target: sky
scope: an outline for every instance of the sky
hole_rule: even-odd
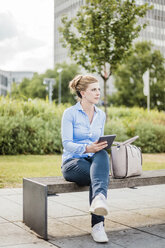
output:
[[[54,0],[0,0],[0,70],[11,71],[32,71],[42,73],[49,69],[53,69],[53,27],[54,13],[53,8],[54,4]]]

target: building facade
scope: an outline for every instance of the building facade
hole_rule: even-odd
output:
[[[67,54],[67,49],[62,47],[61,43],[60,42],[60,37],[58,29],[61,24],[61,19],[63,15],[68,15],[66,16],[71,17],[75,15],[78,9],[81,5],[85,3],[85,0],[54,0],[54,65],[58,63],[61,63],[65,61],[69,63],[70,59]]]
[[[140,35],[141,36],[137,39],[141,41],[144,40],[151,41],[156,49],[159,49],[165,58],[165,1],[163,0],[136,0],[137,4],[143,4],[146,2],[150,5],[154,6],[153,7],[153,9],[148,11],[146,17],[139,21],[142,23],[147,22],[148,24],[146,28],[141,31]]]
[[[17,83],[18,84],[22,82],[24,78],[32,79],[32,78],[34,74],[34,72],[22,71],[6,71],[0,70],[0,96],[3,95],[5,96],[8,95],[6,94],[11,92],[11,86],[13,82]]]
[[[9,85],[8,78],[4,75],[0,73],[0,97],[1,95],[6,96],[9,90]]]

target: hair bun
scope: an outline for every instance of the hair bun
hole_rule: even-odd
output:
[[[78,75],[74,77],[72,81],[70,81],[69,86],[70,89],[75,92],[76,90],[77,92],[77,86],[78,84],[81,80],[83,76],[82,75]]]

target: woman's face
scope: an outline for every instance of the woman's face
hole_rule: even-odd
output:
[[[93,104],[97,104],[99,102],[100,96],[100,88],[99,83],[92,83],[91,85],[90,83],[85,91],[81,91],[82,98],[89,102]]]

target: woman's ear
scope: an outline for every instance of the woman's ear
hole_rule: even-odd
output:
[[[85,98],[85,92],[84,91],[80,91],[80,93],[83,99],[84,96]]]

